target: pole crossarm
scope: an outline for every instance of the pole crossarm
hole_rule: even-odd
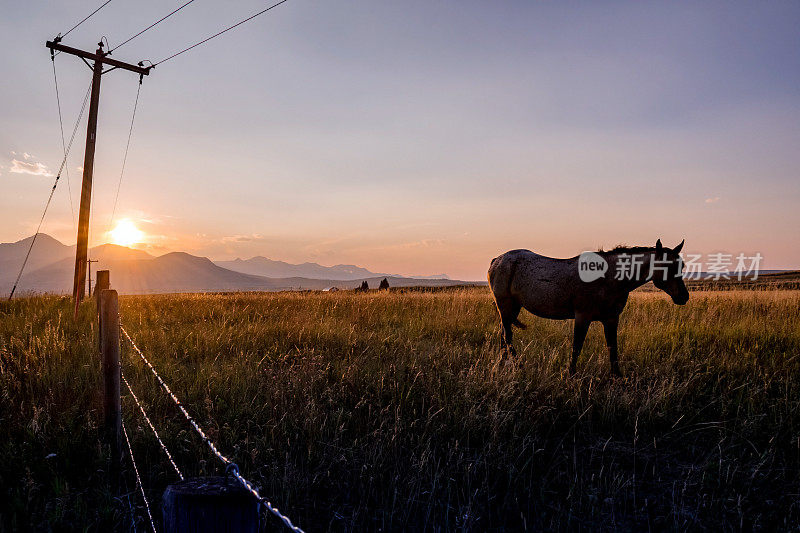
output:
[[[46,41],[46,47],[52,50],[62,52],[80,57],[84,59],[99,61],[103,64],[111,65],[113,67],[119,68],[134,72],[143,75],[149,75],[152,66],[145,67],[124,62],[113,59],[105,55],[98,55],[97,53],[89,52],[61,44],[57,42],[50,41]]]

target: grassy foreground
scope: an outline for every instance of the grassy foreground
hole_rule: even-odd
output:
[[[498,320],[487,288],[423,293],[279,293],[121,297],[121,317],[126,328],[214,441],[267,496],[305,530],[402,530],[681,529],[703,527],[723,530],[797,528],[800,516],[800,291],[694,293],[686,307],[673,306],[662,293],[635,293],[623,316],[620,332],[623,380],[611,380],[600,325],[592,325],[575,378],[565,374],[571,342],[571,322],[547,321],[522,313],[529,330],[517,333],[518,360],[498,367]],[[84,303],[80,324],[71,322],[69,301],[54,297],[38,297],[0,304],[0,530],[131,530],[130,509],[135,508],[138,530],[146,529],[143,509],[129,465],[125,470],[127,493],[117,500],[108,490],[107,468],[99,438],[101,377],[94,347],[93,302]],[[221,468],[125,343],[122,368],[185,474],[218,474]],[[123,410],[144,484],[158,520],[161,491],[177,479],[129,396],[123,396]]]

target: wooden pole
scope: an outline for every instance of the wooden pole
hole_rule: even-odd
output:
[[[98,326],[98,351],[102,353],[102,333],[103,329],[102,324],[102,317],[101,308],[102,300],[100,296],[103,290],[110,288],[110,272],[107,270],[102,270],[96,272],[95,295],[97,308]]]
[[[99,262],[99,260],[95,260],[87,259],[88,269],[88,276],[87,295],[88,299],[93,295],[92,286],[92,279],[91,264]],[[96,286],[95,289],[96,292]]]
[[[87,263],[89,222],[91,201],[93,170],[96,141],[96,132],[101,80],[103,64],[102,42],[96,52],[95,60],[93,68],[93,77],[87,129],[85,153],[79,213],[73,295],[75,306],[74,316],[77,320],[79,304],[83,298]]]
[[[100,292],[101,308],[101,342],[103,385],[104,392],[103,403],[104,431],[111,450],[111,465],[110,472],[113,485],[117,482],[122,457],[121,436],[120,364],[119,359],[120,354],[118,294],[115,290],[105,289]]]
[[[99,105],[100,85],[104,64],[113,67],[105,72],[118,68],[140,74],[140,81],[144,75],[148,75],[153,66],[144,67],[142,61],[135,65],[110,58],[103,50],[103,45],[101,40],[95,53],[86,51],[60,44],[60,36],[51,41],[46,41],[45,46],[51,50],[51,55],[57,51],[82,58],[83,61],[89,60],[94,61],[93,68],[93,74],[87,131],[78,227],[73,292],[75,307],[74,317],[77,319],[79,305],[83,298],[87,265],[88,239],[94,159],[96,140],[97,118]]]
[[[100,270],[96,272],[95,295],[97,295],[99,291],[110,288],[110,270]]]
[[[162,499],[163,529],[165,533],[175,533],[190,531],[195,533],[240,532],[258,532],[260,525],[260,503],[234,477],[209,477],[188,479],[167,487]]]

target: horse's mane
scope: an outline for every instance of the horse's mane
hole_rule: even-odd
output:
[[[639,246],[635,246],[617,245],[612,249],[608,251],[603,250],[602,247],[598,249],[598,253],[603,254],[638,254],[647,253],[655,250],[654,247]]]

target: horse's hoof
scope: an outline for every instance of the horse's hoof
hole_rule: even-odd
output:
[[[576,372],[576,366],[570,364],[569,371],[570,376],[574,376]]]
[[[611,370],[612,376],[616,378],[622,378],[623,376],[618,366],[614,366]]]

